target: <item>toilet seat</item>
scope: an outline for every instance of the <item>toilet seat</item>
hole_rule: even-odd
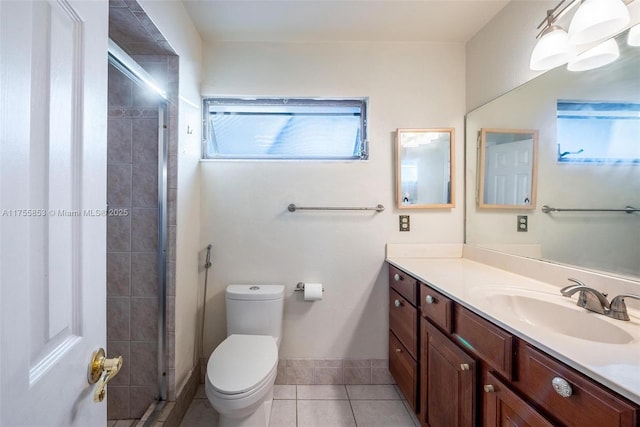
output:
[[[267,383],[271,384],[277,371],[278,357],[278,350],[276,342],[273,337],[264,335],[230,335],[216,348],[208,360],[207,369],[207,380],[219,398],[228,399],[240,399],[249,395],[260,389]]]

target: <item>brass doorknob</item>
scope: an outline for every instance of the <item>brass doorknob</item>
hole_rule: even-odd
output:
[[[123,361],[121,356],[107,359],[104,348],[100,348],[93,352],[88,368],[87,377],[89,384],[97,384],[94,391],[94,402],[102,402],[105,396],[105,390],[107,383],[117,375],[122,367]]]

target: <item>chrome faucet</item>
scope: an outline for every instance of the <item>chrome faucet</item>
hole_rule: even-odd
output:
[[[575,283],[562,288],[560,291],[562,295],[569,298],[575,293],[580,292],[578,298],[577,305],[591,311],[608,316],[615,319],[628,321],[630,320],[624,298],[631,298],[640,300],[640,295],[626,294],[619,295],[613,298],[610,303],[607,299],[607,295],[587,286],[583,283],[576,279],[570,278],[568,280]]]
[[[574,293],[580,292],[578,299],[577,305],[591,311],[601,314],[608,315],[610,308],[610,304],[605,295],[594,289],[586,286],[576,286],[562,293],[566,297],[571,297]]]

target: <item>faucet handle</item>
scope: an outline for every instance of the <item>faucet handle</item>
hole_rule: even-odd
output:
[[[616,319],[621,320],[629,321],[630,319],[628,314],[626,305],[624,301],[625,298],[630,298],[640,300],[640,295],[628,294],[622,294],[613,298],[611,302],[609,316]]]

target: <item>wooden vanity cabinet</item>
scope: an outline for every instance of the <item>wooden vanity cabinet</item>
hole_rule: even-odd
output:
[[[399,388],[409,404],[416,413],[419,409],[419,389],[418,385],[419,379],[419,313],[417,305],[418,295],[417,281],[405,272],[389,265],[389,369]]]
[[[389,368],[400,389],[417,414],[423,427],[456,427],[469,426],[500,427],[538,427],[557,426],[580,427],[640,427],[640,406],[626,399],[491,322],[395,267],[389,266],[390,292],[390,313]],[[558,377],[571,387],[570,395],[564,398],[551,384]]]

